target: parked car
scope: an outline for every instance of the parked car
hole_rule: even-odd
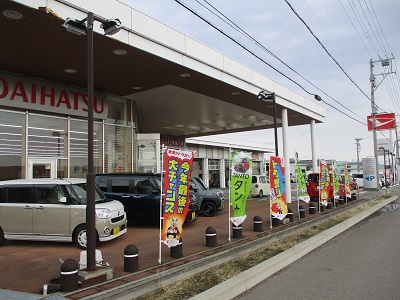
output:
[[[355,181],[358,187],[363,188],[364,186],[364,182],[363,173],[361,172],[353,172],[351,175]]]
[[[86,223],[86,181],[82,179],[19,179],[19,180],[0,181],[0,245],[6,240],[22,240],[45,241],[74,242],[79,248],[87,248]],[[96,188],[95,195],[95,224],[98,242],[112,240],[126,233],[127,229],[127,221],[123,205],[119,201],[108,200],[101,191]]]
[[[390,185],[389,181],[385,178],[384,174],[379,173],[379,183],[381,188],[386,187],[384,186],[388,187]]]
[[[205,185],[201,178],[197,177],[190,177],[190,190],[196,197],[197,201],[198,209],[202,214],[204,216],[210,217],[216,215],[218,211],[222,211],[224,208],[224,194],[222,190],[216,189],[208,189]]]
[[[318,202],[319,200],[319,173],[310,173],[307,175],[307,179],[306,183],[307,187],[307,191],[310,197],[310,201],[314,201]],[[338,176],[339,184],[339,197],[344,198],[345,196],[344,176]],[[328,188],[328,201],[331,201],[334,197],[333,191],[334,193],[333,180],[332,173],[329,173],[330,178],[330,182]]]
[[[255,196],[262,197],[265,195],[269,195],[270,191],[270,188],[269,177],[264,175],[252,175],[252,183],[251,187],[250,196],[254,197]]]
[[[357,187],[357,183],[351,175],[350,173],[349,176],[349,183],[350,189],[357,189],[358,185]],[[345,184],[345,175],[343,174],[338,175],[343,177],[343,184]]]
[[[290,175],[290,182],[292,183],[296,183],[297,182],[297,178],[295,174],[294,176],[291,172]]]
[[[145,220],[155,220],[160,218],[161,208],[160,202],[161,198],[161,175],[156,173],[107,173],[103,174],[96,174],[95,179],[96,185],[103,191],[107,198],[118,200],[124,205],[128,220],[138,221]],[[196,221],[198,217],[197,198],[195,193],[190,197],[189,210],[185,222],[188,223]]]

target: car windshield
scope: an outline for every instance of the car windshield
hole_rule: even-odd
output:
[[[207,190],[207,188],[201,178],[200,178],[194,177],[196,178],[192,178],[193,181],[194,179],[203,190]]]
[[[319,182],[319,174],[315,173],[313,174],[309,174],[308,181],[309,182]]]
[[[83,204],[87,204],[87,194],[86,192],[87,188],[87,184],[85,183],[81,183],[79,184],[75,184],[67,185],[67,189],[70,196],[72,198],[76,200],[80,203]],[[104,195],[96,186],[95,188],[95,202],[98,202],[96,203],[107,201],[106,197]]]
[[[158,189],[161,189],[161,177],[159,176],[155,176],[152,178],[154,178]]]

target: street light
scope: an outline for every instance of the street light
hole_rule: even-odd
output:
[[[87,60],[88,82],[88,169],[86,178],[87,180],[87,198],[86,221],[87,245],[87,270],[94,270],[96,267],[95,255],[96,241],[95,214],[95,184],[94,161],[94,157],[93,153],[94,147],[93,137],[94,133],[93,102],[93,24],[95,20],[101,22],[101,26],[104,30],[106,35],[111,35],[117,33],[122,27],[119,19],[104,19],[94,15],[92,12],[88,12],[87,17],[82,20],[77,20],[69,18],[66,19],[63,25],[69,32],[79,35],[87,35]]]
[[[273,105],[274,123],[274,127],[275,145],[275,156],[278,157],[278,145],[277,126],[276,107],[276,97],[275,93],[268,93],[264,91],[262,91],[258,94],[257,98],[266,102],[270,102],[267,100],[271,100],[273,101]]]

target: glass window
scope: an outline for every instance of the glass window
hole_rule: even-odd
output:
[[[75,178],[83,178],[87,175],[88,159],[88,123],[85,121],[75,120],[71,120],[70,125],[70,132],[69,136],[70,142],[70,177]],[[95,173],[102,173],[102,163],[99,146],[101,142],[100,131],[101,133],[101,124],[94,122],[93,142],[93,146],[94,152],[93,151],[94,165]]]
[[[133,135],[133,129],[129,127],[108,124],[104,124],[104,169],[105,173],[126,172],[132,172],[133,160],[133,141],[132,143]]]
[[[51,187],[37,187],[35,188],[36,196],[36,203],[41,204],[59,204],[59,198],[65,195],[59,190],[57,186],[53,186]]]
[[[81,204],[86,204],[87,202],[87,195],[86,193],[87,187],[86,183],[80,183],[78,184],[64,185],[67,190],[71,199],[72,199],[73,203],[77,202]],[[96,188],[95,191],[95,201],[97,202],[104,201],[104,196],[98,188]]]
[[[104,176],[104,178],[102,175],[101,177],[97,177],[97,184],[101,191],[102,190],[103,192],[107,192],[107,187],[108,177]]]
[[[8,112],[9,111],[0,111],[0,180],[4,180],[24,178],[25,174],[25,153],[23,152],[25,124],[25,114]]]
[[[31,203],[30,198],[30,187],[23,187],[17,186],[19,187],[8,187],[7,189],[8,193],[7,202],[10,203]]]
[[[67,120],[59,118],[34,115],[30,114],[28,120],[28,157],[66,157],[67,149]]]
[[[125,120],[126,118],[124,112],[126,112],[127,111],[126,106],[126,102],[121,103],[108,101],[108,108],[107,123],[120,124],[126,124]]]
[[[112,179],[111,182],[111,192],[118,193],[128,193],[129,191],[129,179]]]
[[[208,166],[209,170],[219,170],[219,161],[217,160],[211,160],[211,158],[208,162]]]

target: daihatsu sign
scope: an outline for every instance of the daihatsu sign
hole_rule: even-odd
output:
[[[376,121],[376,130],[387,130],[394,129],[395,127],[395,114],[393,113],[389,113],[385,114],[379,114],[375,115]],[[373,117],[372,115],[367,117],[368,131],[372,131],[373,129]]]

